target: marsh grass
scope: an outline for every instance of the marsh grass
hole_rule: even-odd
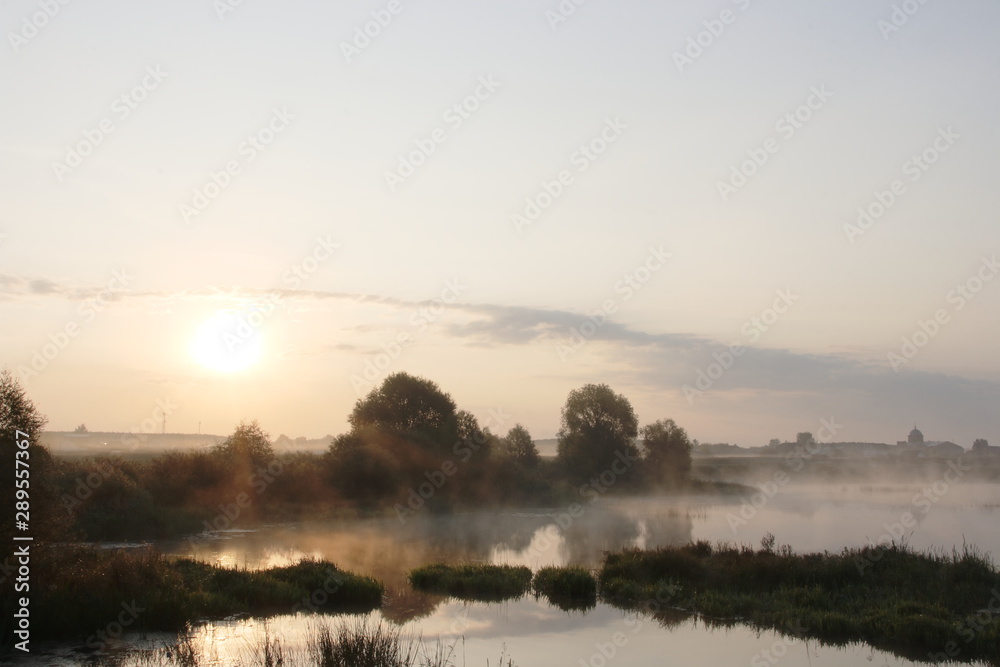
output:
[[[47,621],[36,626],[39,638],[87,638],[88,644],[100,642],[99,633],[122,619],[123,610],[129,609],[125,616],[129,621],[117,630],[179,630],[191,621],[206,617],[223,617],[241,613],[261,615],[293,612],[297,605],[325,611],[369,611],[380,606],[384,589],[381,583],[372,578],[341,570],[330,562],[305,560],[291,566],[260,570],[221,567],[189,559],[170,559],[150,548],[107,550],[77,547],[62,547],[54,558],[46,562],[39,578],[43,585],[33,599],[33,613]]]
[[[950,641],[960,648],[962,661],[1000,656],[1000,615],[982,612],[993,597],[1000,605],[1000,576],[988,556],[968,546],[961,551],[917,553],[905,545],[845,549],[839,553],[794,554],[790,548],[716,546],[703,541],[683,546],[644,551],[633,549],[607,555],[598,577],[602,598],[618,607],[651,611],[655,615],[661,610],[694,612],[719,624],[739,623],[786,632],[789,627],[804,628],[803,634],[834,645],[862,641],[913,659],[926,659],[928,653],[943,651]]]
[[[447,595],[464,600],[487,601],[501,601],[520,598],[527,592],[532,580],[532,574],[529,568],[521,566],[478,564],[450,565],[437,563],[417,568],[411,571],[408,576],[410,583],[415,589]]]
[[[585,611],[595,607],[597,598],[597,581],[590,571],[577,565],[566,567],[544,567],[536,573],[532,582],[532,589],[536,596],[543,596],[552,604],[565,611]]]

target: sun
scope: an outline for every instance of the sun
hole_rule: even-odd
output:
[[[233,373],[247,370],[259,362],[263,352],[263,337],[255,323],[255,318],[242,316],[237,310],[220,310],[199,325],[192,337],[190,347],[191,354],[198,363],[211,370],[223,373]]]

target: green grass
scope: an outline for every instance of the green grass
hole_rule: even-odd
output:
[[[568,567],[544,567],[535,574],[532,584],[532,588],[536,596],[544,596],[554,605],[566,611],[579,610],[587,610],[596,607],[597,585],[596,580],[589,570],[576,566]]]
[[[912,659],[927,659],[928,653],[942,652],[953,641],[964,661],[1000,656],[1000,614],[971,620],[992,601],[1000,606],[1000,575],[988,557],[971,548],[949,554],[919,553],[899,544],[883,548],[844,549],[841,553],[793,554],[789,548],[757,550],[700,542],[682,547],[643,551],[635,549],[607,555],[598,577],[602,597],[616,606],[658,613],[683,609],[725,624],[739,622],[784,632],[793,627],[803,634],[834,645],[862,641]]]
[[[457,565],[448,565],[439,563],[416,568],[409,573],[409,581],[415,589],[442,594],[465,600],[490,601],[500,601],[519,598],[527,592],[532,580],[531,569],[521,566],[475,564]]]
[[[382,605],[383,585],[376,580],[339,569],[331,562],[306,560],[290,566],[257,571],[221,567],[189,559],[169,559],[152,549],[105,550],[77,547],[60,547],[50,558],[38,563],[37,580],[44,583],[32,596],[32,617],[45,620],[33,625],[33,636],[42,639],[75,638],[100,640],[96,633],[106,630],[111,623],[126,619],[125,630],[176,630],[197,619],[229,616],[238,613],[261,615],[307,611],[369,611]]]

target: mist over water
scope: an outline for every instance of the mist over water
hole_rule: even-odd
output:
[[[866,646],[839,648],[744,627],[714,628],[682,613],[673,624],[616,609],[602,603],[588,612],[566,612],[531,596],[503,604],[467,603],[411,589],[405,575],[410,569],[430,562],[523,564],[535,570],[546,565],[579,565],[596,569],[605,553],[627,547],[652,548],[704,540],[756,545],[767,532],[799,552],[831,550],[877,542],[885,533],[918,549],[952,550],[968,543],[993,554],[1000,552],[1000,534],[997,530],[1000,490],[993,484],[973,482],[956,485],[924,511],[912,501],[930,487],[923,482],[796,484],[784,487],[734,530],[731,522],[744,505],[745,497],[643,497],[599,498],[576,519],[558,507],[442,515],[419,513],[404,523],[392,518],[364,519],[268,526],[252,530],[230,530],[157,545],[170,553],[223,564],[259,568],[292,563],[304,557],[329,559],[344,568],[383,579],[387,592],[383,608],[368,615],[402,625],[406,631],[456,644],[470,666],[496,659],[503,645],[517,664],[580,664],[575,656],[590,664],[591,653],[617,631],[630,638],[616,659],[625,665],[660,665],[665,651],[682,658],[685,665],[743,664],[748,657],[778,645],[786,665],[901,665],[913,663]],[[268,620],[246,619],[206,624],[198,629],[199,637],[215,648],[245,646],[262,632],[281,633],[290,641],[306,632],[310,616],[301,614]],[[918,522],[900,538],[891,534],[904,512],[911,512]]]

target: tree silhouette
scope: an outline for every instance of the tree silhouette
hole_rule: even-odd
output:
[[[375,430],[408,437],[422,443],[430,448],[452,446],[456,435],[456,405],[449,395],[445,393],[432,381],[401,372],[387,376],[379,387],[357,402],[349,418],[353,432],[362,433],[366,430]]]
[[[692,466],[692,445],[685,430],[677,425],[672,419],[664,419],[645,426],[641,431],[645,468],[655,483],[665,481],[675,483],[687,477]]]
[[[215,453],[229,460],[246,462],[254,466],[266,463],[273,458],[274,454],[269,435],[260,426],[258,422],[255,420],[249,423],[242,421],[225,441],[216,446]]]
[[[638,432],[638,421],[630,402],[623,395],[617,394],[606,384],[589,384],[579,389],[571,391],[562,412],[562,426],[558,434],[558,460],[571,475],[584,478],[596,475],[609,468],[618,456],[638,458],[638,450],[634,441]]]
[[[501,441],[501,450],[504,456],[508,457],[517,464],[525,468],[536,468],[539,462],[539,452],[527,429],[520,424],[515,424]]]

